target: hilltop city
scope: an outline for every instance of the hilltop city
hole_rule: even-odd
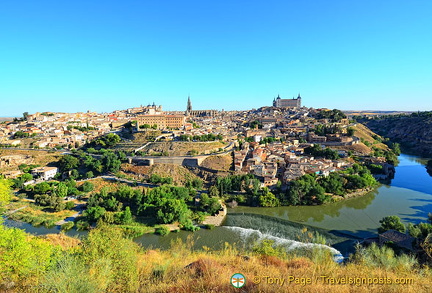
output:
[[[313,173],[325,176],[332,172],[344,169],[353,164],[349,160],[343,159],[353,154],[362,156],[370,153],[355,132],[359,126],[351,121],[340,110],[315,109],[302,106],[302,99],[299,93],[298,98],[284,99],[279,96],[273,99],[272,105],[246,111],[197,110],[193,108],[190,97],[188,97],[185,111],[163,111],[162,106],[154,104],[121,110],[101,114],[89,111],[85,113],[59,113],[47,112],[30,114],[25,112],[22,118],[0,124],[0,142],[2,147],[18,149],[47,149],[67,151],[77,149],[97,138],[109,133],[118,134],[122,139],[123,148],[129,156],[153,155],[146,163],[164,162],[162,157],[170,155],[165,152],[142,153],[143,146],[130,137],[131,132],[138,135],[154,130],[160,132],[155,141],[187,141],[191,142],[204,141],[219,141],[225,143],[222,149],[201,151],[193,149],[181,155],[204,155],[233,152],[232,169],[237,172],[252,174],[260,178],[262,187],[274,187],[279,184],[286,184],[308,173]],[[305,149],[317,143],[323,151],[326,147],[329,152],[327,156],[304,156]],[[14,161],[26,161],[21,155],[2,156],[0,163],[0,167],[14,165]],[[57,171],[52,168],[46,167],[47,176],[43,167],[34,170],[34,175],[47,179],[53,177]],[[382,159],[370,157],[371,162],[380,164],[387,170],[382,174],[388,174],[389,165]],[[8,170],[4,175],[9,178],[16,178],[23,173],[18,170]],[[195,164],[199,165],[200,161],[180,160],[179,165]]]
[[[369,269],[370,253],[376,258],[380,269],[382,259],[391,259],[391,268],[411,273],[418,261],[407,260],[408,253],[416,255],[420,262],[429,263],[432,253],[431,236],[432,224],[424,222],[404,224],[397,215],[384,215],[379,223],[364,211],[364,204],[369,205],[381,183],[385,186],[394,178],[400,152],[400,144],[374,132],[366,126],[387,123],[384,119],[333,109],[305,107],[300,93],[296,98],[286,99],[277,95],[264,107],[242,111],[221,111],[210,109],[194,110],[192,97],[186,97],[184,111],[164,111],[162,105],[153,104],[105,113],[61,113],[55,112],[23,113],[22,117],[0,123],[0,211],[8,225],[32,224],[26,229],[52,229],[49,235],[38,237],[25,236],[24,231],[0,225],[0,232],[6,235],[3,245],[8,253],[13,251],[14,263],[0,261],[3,275],[9,280],[0,284],[0,289],[29,286],[25,282],[36,279],[39,283],[62,292],[67,292],[72,279],[80,283],[87,274],[90,280],[103,280],[99,264],[116,264],[105,269],[116,278],[108,282],[115,292],[124,292],[123,288],[151,288],[148,292],[166,292],[160,289],[168,274],[187,276],[184,287],[203,277],[200,272],[214,268],[226,279],[239,269],[231,269],[227,274],[225,262],[251,266],[246,273],[249,280],[258,263],[265,271],[276,264],[278,272],[293,269],[300,270],[324,263],[331,269],[344,261],[353,271]],[[273,207],[277,214],[303,215],[304,206],[314,206],[311,218],[321,220],[329,214],[320,211],[331,207],[330,215],[342,214],[342,207],[361,202],[359,209],[374,225],[377,235],[357,236],[360,226],[350,216],[346,218],[355,225],[355,231],[333,228],[333,221],[324,229],[306,224],[302,217],[294,221],[267,215]],[[180,241],[183,234],[171,235],[171,247],[167,252],[151,249],[145,251],[134,242],[142,238],[146,246],[151,233],[163,237],[169,234],[194,232],[201,229],[214,230],[188,234],[198,240],[201,235],[209,235],[202,252],[194,253],[189,236],[186,245]],[[431,113],[392,114],[388,121],[411,119],[423,120],[432,117]],[[159,262],[171,263],[173,257],[180,259],[171,273],[160,267]],[[238,233],[245,246],[241,256],[235,245],[233,233]],[[404,281],[413,282],[425,276],[423,271]],[[224,244],[221,254],[208,245],[219,245],[222,240]],[[86,235],[81,239],[67,236],[76,231]],[[31,255],[24,261],[17,261],[17,255]],[[428,172],[432,171],[432,161],[428,161]],[[132,280],[129,276],[140,276],[140,281]],[[146,272],[143,264],[152,264]],[[401,257],[396,256],[392,249],[401,253]],[[345,266],[340,266],[341,273],[345,274]],[[50,277],[62,281],[51,282]],[[399,136],[399,131],[388,131]],[[27,253],[16,253],[23,248]],[[38,260],[45,256],[46,263]],[[271,230],[270,239],[265,235]]]

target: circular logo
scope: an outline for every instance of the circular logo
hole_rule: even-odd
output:
[[[230,280],[231,285],[236,288],[240,288],[244,286],[246,283],[246,279],[244,275],[240,273],[237,273],[233,275]]]

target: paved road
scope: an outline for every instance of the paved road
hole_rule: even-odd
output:
[[[20,150],[37,151],[54,152],[61,152],[65,154],[71,154],[73,153],[69,151],[62,149],[64,150],[48,149],[42,149],[24,148],[6,147],[0,147],[0,149],[5,149]]]

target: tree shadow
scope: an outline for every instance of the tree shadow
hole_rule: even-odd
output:
[[[421,222],[426,222],[428,218],[428,214],[432,212],[432,198],[431,200],[423,199],[413,199],[414,201],[427,203],[427,204],[416,206],[411,206],[412,209],[416,210],[415,214],[402,214],[400,215],[404,217],[401,217],[403,221],[410,223],[417,224]]]

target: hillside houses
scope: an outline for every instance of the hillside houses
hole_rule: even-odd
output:
[[[37,113],[27,116],[27,120],[20,120],[7,123],[0,126],[0,137],[4,137],[2,143],[12,145],[12,140],[15,134],[19,131],[24,139],[28,137],[32,138],[31,142],[27,142],[28,146],[32,146],[38,148],[52,148],[58,146],[69,146],[82,145],[87,141],[111,131],[110,123],[117,118],[106,114],[99,114],[91,112],[85,113]]]

